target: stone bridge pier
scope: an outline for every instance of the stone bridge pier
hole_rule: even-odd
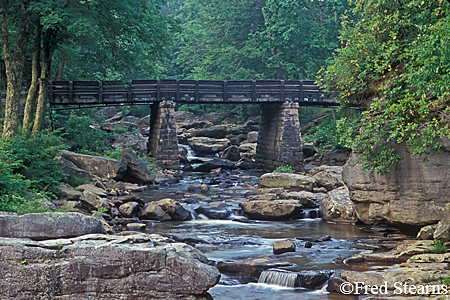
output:
[[[281,103],[267,103],[261,104],[261,120],[257,144],[256,155],[256,162],[263,167],[275,168],[280,165],[287,164],[293,166],[303,161],[302,145],[300,129],[299,114],[299,103],[295,102],[285,102]]]
[[[148,148],[149,156],[154,157],[159,165],[164,168],[173,169],[180,169],[179,151],[178,147],[176,123],[174,112],[175,110],[175,103],[171,101],[164,101],[162,102],[156,102],[151,105],[150,131],[148,143]]]

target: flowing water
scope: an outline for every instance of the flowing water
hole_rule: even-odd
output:
[[[232,262],[238,260],[273,256],[273,242],[287,239],[291,239],[295,241],[297,248],[294,256],[288,255],[282,260],[291,264],[287,267],[262,273],[258,282],[251,282],[238,274],[223,274],[218,285],[212,288],[209,292],[215,300],[244,299],[272,300],[281,299],[285,300],[296,299],[355,299],[351,296],[338,295],[326,293],[326,284],[314,290],[302,288],[298,282],[299,274],[322,270],[326,270],[330,273],[340,268],[332,260],[348,257],[361,251],[361,247],[358,247],[358,240],[370,236],[366,228],[359,226],[327,223],[319,218],[306,218],[288,221],[257,221],[249,223],[236,221],[243,220],[243,216],[233,216],[226,220],[212,220],[200,215],[195,220],[180,222],[167,222],[155,223],[147,227],[147,232],[182,237],[193,242],[196,248],[203,252],[211,261],[220,262]],[[140,196],[148,201],[169,197],[176,199],[182,202],[189,185],[207,180],[200,173],[186,177],[177,184],[143,192]],[[202,201],[221,201],[232,203],[236,199],[242,199],[243,193],[247,190],[236,188],[222,190],[212,185],[210,196]],[[333,238],[328,241],[319,242],[313,241],[329,234]],[[305,248],[305,242],[313,240],[312,248]],[[196,204],[184,204],[191,212]]]

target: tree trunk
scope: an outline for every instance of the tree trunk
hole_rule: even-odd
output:
[[[38,98],[35,118],[33,127],[32,131],[37,132],[42,130],[44,125],[45,113],[48,91],[49,80],[50,78],[51,63],[54,50],[54,45],[55,31],[50,29],[45,32],[44,40],[43,55],[41,70],[41,75],[39,85],[39,94]]]
[[[34,115],[36,107],[36,104],[39,87],[39,79],[41,71],[40,65],[41,45],[41,26],[36,24],[35,31],[35,39],[33,51],[32,64],[32,78],[28,94],[24,112],[23,125],[23,132],[27,132],[31,130]]]
[[[5,7],[3,2],[0,2],[0,20],[2,45],[4,58],[5,62],[7,82],[7,91],[5,109],[5,114],[3,134],[3,138],[10,139],[16,135],[17,135],[19,120],[19,106],[21,94],[24,60],[28,42],[30,18],[27,10],[31,0],[23,0],[21,7],[21,19],[13,55],[11,56],[10,50],[9,31]]]
[[[57,80],[62,80],[66,62],[65,60],[61,59],[59,63],[57,78]]]

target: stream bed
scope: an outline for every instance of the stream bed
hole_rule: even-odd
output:
[[[325,222],[320,218],[306,218],[287,221],[244,221],[244,216],[236,215],[224,220],[211,220],[201,215],[190,221],[178,221],[155,223],[147,225],[147,232],[180,238],[188,241],[207,256],[207,258],[216,264],[220,262],[233,262],[242,260],[273,256],[273,241],[292,239],[296,245],[295,255],[286,255],[282,260],[291,264],[277,268],[290,272],[300,272],[323,271],[336,272],[344,266],[334,263],[359,252],[364,249],[358,241],[370,237],[370,227],[345,224],[332,224]],[[274,284],[259,283],[237,273],[231,274],[222,274],[220,283],[208,291],[215,300],[242,299],[268,300],[281,299],[285,300],[296,299],[355,299],[355,297],[328,293],[325,284],[314,290],[302,288],[285,287]],[[201,174],[192,174],[183,178],[179,183],[160,188],[156,190],[148,190],[138,195],[147,201],[151,201],[169,197],[182,202],[190,184],[202,182]],[[202,201],[226,201],[231,202],[236,198],[241,197],[244,191],[237,187],[229,189],[221,189],[216,186],[212,185],[210,194]],[[186,209],[193,211],[194,204],[182,204]],[[327,235],[331,236],[331,240],[317,241]],[[306,248],[305,243],[312,240],[312,247]]]

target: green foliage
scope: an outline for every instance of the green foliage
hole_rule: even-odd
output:
[[[121,156],[123,151],[123,149],[117,148],[119,149],[110,148],[105,151],[104,150],[103,156],[114,159],[119,160],[121,160]]]
[[[290,165],[281,165],[277,167],[273,172],[274,173],[293,173],[295,172]]]
[[[363,112],[359,121],[359,134],[354,136],[351,143],[364,158],[364,167],[382,174],[389,172],[389,167],[400,159],[394,145],[404,143],[412,154],[427,155],[441,147],[440,139],[450,137],[450,111],[449,107],[450,93],[449,87],[450,53],[447,45],[450,40],[450,3],[442,0],[414,0],[408,1],[360,0],[352,1],[355,5],[352,11],[356,17],[348,15],[344,16],[341,37],[342,47],[335,58],[333,64],[319,74],[318,80],[325,88],[338,96],[343,107],[358,106]]]
[[[433,245],[432,246],[427,248],[426,251],[428,253],[435,253],[439,254],[446,253],[447,251],[447,249],[445,245],[444,246],[441,240],[435,240]]]
[[[49,209],[44,203],[46,198],[56,198],[57,186],[62,182],[63,178],[61,171],[57,166],[54,158],[58,151],[57,148],[60,144],[60,140],[56,136],[50,135],[40,135],[38,136],[23,136],[8,140],[0,140],[0,211],[10,211],[22,213],[48,211]]]
[[[100,219],[101,215],[105,212],[107,211],[107,209],[103,207],[99,207],[101,208],[97,208],[99,209],[93,213],[92,217],[97,218],[95,219]]]
[[[108,137],[106,133],[98,128],[90,117],[84,116],[70,115],[66,122],[61,122],[60,126],[63,131],[61,134],[67,141],[70,146],[70,149],[75,151],[82,152],[99,152],[105,148],[105,141]]]

